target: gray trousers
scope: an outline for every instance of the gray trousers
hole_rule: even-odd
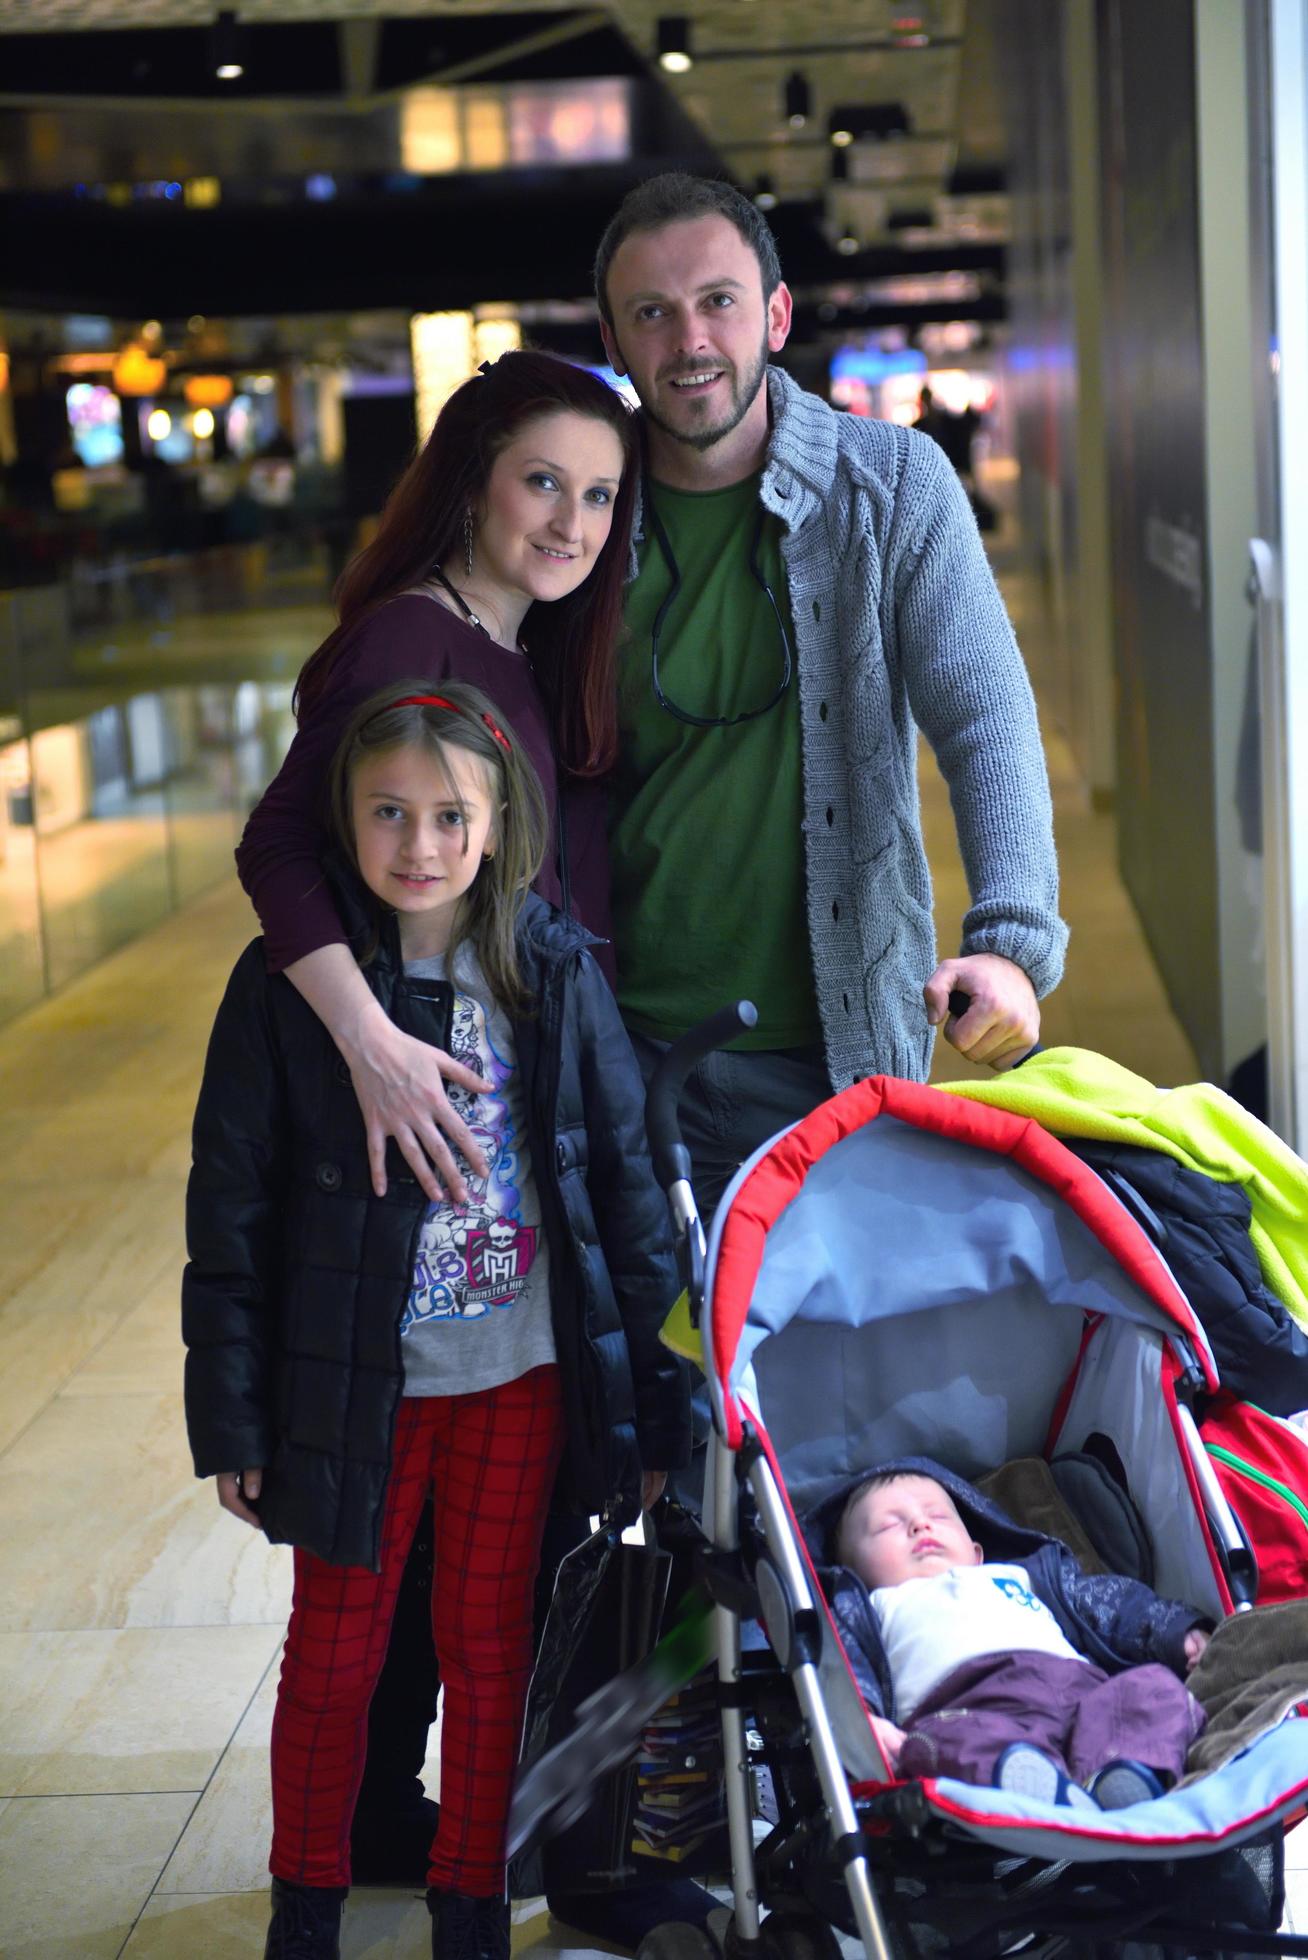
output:
[[[723,1050],[712,1053],[690,1073],[679,1101],[680,1128],[692,1160],[692,1183],[706,1235],[724,1191],[744,1161],[763,1143],[828,1099],[833,1091],[820,1048],[797,1050],[740,1052]],[[697,1515],[702,1509],[706,1442],[712,1425],[707,1396],[701,1378],[693,1372],[692,1411],[695,1445],[690,1465],[671,1474],[669,1494]],[[646,1084],[669,1044],[629,1030]]]
[[[723,1192],[743,1161],[774,1134],[803,1117],[833,1093],[820,1046],[802,1049],[746,1052],[723,1050],[711,1054],[690,1073],[680,1099],[679,1112],[683,1138],[691,1154],[695,1196],[706,1233]],[[632,1031],[630,1036],[646,1084],[669,1044]]]

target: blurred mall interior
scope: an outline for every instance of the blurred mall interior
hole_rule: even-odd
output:
[[[447,394],[485,358],[530,343],[606,374],[589,279],[598,234],[628,188],[670,167],[730,177],[769,215],[796,308],[783,366],[850,414],[914,421],[930,388],[936,434],[964,478],[1033,677],[1048,745],[1070,951],[1066,982],[1045,1006],[1045,1040],[1102,1050],[1153,1081],[1225,1083],[1296,1147],[1308,1139],[1308,208],[1308,6],[1299,0],[696,0],[674,17],[641,0],[572,7],[535,0],[247,0],[226,15],[202,0],[0,0],[0,1156],[0,1950],[10,1957],[256,1953],[265,1912],[266,1728],[288,1596],[288,1566],[193,1483],[181,1428],[176,1307],[190,1116],[208,1024],[231,961],[255,928],[232,871],[234,841],[290,739],[295,674],[329,627],[331,588]],[[945,792],[925,751],[922,786],[943,944],[968,905]],[[378,1893],[347,1920],[348,1953],[417,1955],[427,1934],[420,1901]],[[514,1946],[569,1944],[524,1906]],[[1308,1930],[1308,1848],[1291,1870]],[[969,1072],[942,1044],[937,1074]]]

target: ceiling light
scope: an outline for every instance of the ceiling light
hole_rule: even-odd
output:
[[[853,141],[853,132],[841,126],[830,131],[830,140],[833,145],[841,148],[849,146]]]
[[[771,176],[765,173],[758,177],[754,193],[754,201],[758,209],[766,212],[776,207],[778,201]]]
[[[856,254],[860,248],[860,243],[857,237],[850,232],[844,232],[836,242],[836,249],[841,255],[848,256]]]
[[[656,22],[656,49],[659,65],[668,73],[681,74],[687,72],[694,65],[690,49],[690,26],[687,16],[660,16]]]
[[[792,128],[803,128],[811,112],[811,91],[806,77],[799,71],[793,71],[787,78],[784,87],[784,112]]]
[[[151,441],[157,443],[166,439],[172,431],[172,420],[168,412],[161,408],[156,408],[147,417],[147,433]]]
[[[115,392],[122,396],[152,396],[166,383],[167,367],[165,360],[150,354],[141,342],[133,342],[124,347],[115,359],[112,375]]]
[[[241,35],[236,12],[232,10],[223,10],[217,14],[212,31],[212,56],[215,76],[224,82],[239,79],[244,75],[241,42]]]
[[[192,432],[197,439],[205,440],[213,436],[215,429],[215,419],[212,411],[207,408],[199,408],[192,417]]]

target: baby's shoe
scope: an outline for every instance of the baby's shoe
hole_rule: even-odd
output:
[[[348,1888],[302,1886],[273,1876],[271,1888],[272,1916],[267,1937],[264,1960],[339,1960],[341,1916]]]
[[[1154,1771],[1131,1759],[1115,1759],[1097,1772],[1090,1785],[1091,1795],[1102,1810],[1115,1810],[1164,1795],[1164,1785]]]
[[[1080,1809],[1094,1809],[1098,1807],[1094,1796],[1068,1778],[1055,1762],[1032,1744],[1015,1741],[1006,1747],[996,1762],[993,1778],[994,1785],[1004,1791],[1051,1804]]]
[[[431,1886],[427,1893],[427,1905],[432,1918],[432,1960],[509,1960],[510,1940],[510,1908],[504,1896],[479,1898]]]

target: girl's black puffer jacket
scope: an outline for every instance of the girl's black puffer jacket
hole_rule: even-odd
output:
[[[394,1424],[402,1388],[399,1329],[426,1199],[392,1143],[385,1199],[372,1193],[363,1123],[347,1070],[324,1027],[284,977],[266,973],[261,940],[253,942],[235,967],[213,1029],[194,1126],[182,1303],[188,1433],[198,1476],[264,1465],[260,1517],[270,1540],[302,1546],[335,1563],[376,1567]],[[614,1000],[589,950],[590,935],[532,895],[517,935],[522,974],[539,1011],[515,1018],[531,1152],[549,1249],[553,1324],[568,1433],[561,1497],[577,1513],[638,1499],[640,1471],[683,1465],[691,1446],[686,1370],[657,1337],[677,1289],[665,1203],[653,1179],[644,1132],[642,1081]],[[404,1031],[444,1046],[453,994],[447,983],[405,978],[393,925],[365,974],[389,1015]]]

